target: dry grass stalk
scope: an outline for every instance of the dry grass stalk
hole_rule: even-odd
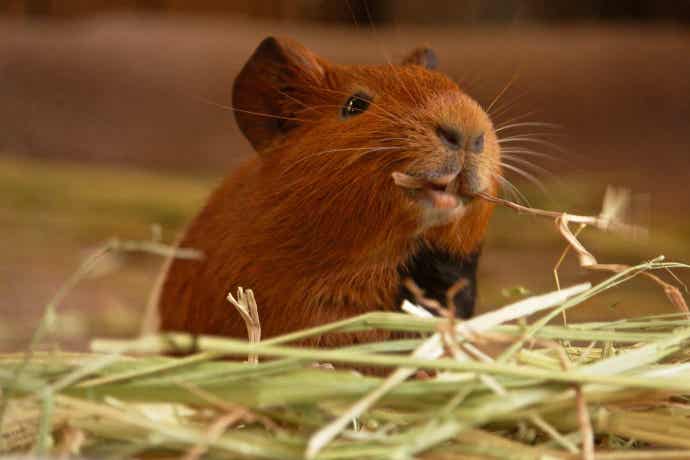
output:
[[[188,450],[187,454],[183,456],[181,460],[198,460],[206,454],[208,450],[208,446],[222,436],[226,430],[246,417],[246,413],[240,410],[235,410],[219,417],[208,427],[207,436],[207,442],[196,444]]]
[[[539,414],[534,414],[529,417],[530,422],[532,423],[546,434],[557,443],[570,453],[579,455],[580,451],[574,443],[564,436],[554,427],[545,420]]]
[[[556,263],[553,269],[553,274],[557,289],[560,289],[560,281],[558,273],[560,268],[571,248],[571,245],[566,245],[564,249]],[[575,231],[574,236],[576,237],[586,228],[586,224],[580,224],[579,228]],[[567,326],[567,314],[564,310],[562,313],[563,324]]]
[[[143,386],[134,386],[135,400],[139,395],[139,390],[148,388],[149,397],[155,394],[154,401],[160,396],[158,392],[164,387],[169,391],[182,387],[212,406],[189,417],[189,425],[180,424],[176,425],[159,426],[157,422],[146,419],[137,415],[135,410],[129,411],[125,410],[128,406],[121,403],[114,404],[107,397],[104,401],[88,398],[84,400],[58,394],[67,389],[75,390],[78,395],[80,386],[91,387],[119,382],[126,390],[129,381],[143,376],[149,378],[152,372],[170,371],[175,367],[180,368],[180,362],[189,365],[200,359],[210,361],[213,357],[222,353],[209,351],[188,361],[162,362],[151,361],[143,372],[137,368],[124,368],[113,374],[109,372],[101,373],[110,364],[121,365],[120,361],[111,363],[101,356],[81,363],[79,367],[66,374],[48,374],[46,384],[42,386],[36,394],[39,398],[48,392],[56,395],[55,404],[59,411],[51,422],[52,409],[48,410],[44,407],[42,416],[53,430],[63,433],[62,441],[58,446],[57,452],[69,453],[79,449],[84,440],[84,434],[97,437],[102,429],[97,423],[105,422],[106,426],[120,423],[126,429],[121,433],[114,432],[121,437],[131,435],[131,427],[148,430],[149,433],[173,440],[186,459],[195,460],[205,455],[209,450],[221,446],[230,452],[244,454],[248,452],[256,453],[256,458],[288,458],[279,450],[274,450],[273,443],[280,444],[273,433],[269,433],[267,445],[259,446],[261,454],[254,442],[243,444],[241,433],[236,433],[229,428],[240,423],[259,423],[270,431],[278,431],[278,425],[270,418],[261,414],[265,412],[276,417],[277,422],[290,420],[282,417],[280,410],[273,415],[258,403],[247,403],[245,399],[235,399],[239,404],[230,403],[199,386],[204,380],[192,382],[184,380],[184,374],[178,375],[165,386],[160,387],[159,382],[148,382],[143,378]],[[685,422],[682,415],[674,414],[666,414],[660,411],[656,414],[648,414],[644,407],[640,408],[639,404],[648,404],[650,409],[659,408],[663,405],[669,407],[673,404],[666,400],[667,396],[673,394],[681,395],[686,393],[662,392],[657,393],[660,400],[654,399],[650,396],[630,400],[626,399],[605,403],[594,419],[596,423],[593,427],[584,394],[587,394],[591,404],[599,404],[596,391],[591,391],[596,385],[588,384],[575,384],[576,380],[566,380],[572,386],[574,407],[579,436],[574,439],[572,435],[561,434],[558,430],[566,433],[576,428],[563,428],[557,420],[546,421],[541,415],[526,415],[530,421],[541,429],[567,452],[555,452],[553,458],[574,459],[576,454],[587,460],[594,459],[594,426],[597,433],[608,433],[661,445],[668,445],[687,448],[687,435],[677,439],[662,431],[672,422]],[[487,331],[496,325],[528,315],[546,308],[587,288],[580,286],[567,293],[568,289],[547,295],[535,297],[473,319],[464,323],[456,324],[453,308],[445,308],[435,301],[439,314],[447,319],[438,323],[437,333],[419,347],[410,357],[433,358],[448,355],[458,361],[476,360],[482,363],[492,363],[496,360],[482,351],[477,345],[493,341],[509,342],[554,349],[554,354],[543,353],[542,359],[553,362],[553,354],[558,358],[561,368],[567,371],[573,366],[561,345],[554,341],[546,339],[539,339],[526,335],[520,338]],[[332,424],[319,431],[310,441],[308,454],[314,455],[342,430],[341,422],[351,423],[352,417],[366,410],[386,393],[416,370],[409,366],[418,365],[413,362],[401,364],[401,368],[372,393],[370,393]],[[544,458],[547,452],[495,435],[476,430],[468,430],[460,424],[463,419],[459,418],[449,423],[444,421],[448,433],[456,433],[446,438],[465,439],[465,446],[475,446],[479,435],[489,439],[492,447],[502,442],[504,450],[512,452],[517,459],[518,452],[528,454],[528,458]],[[236,298],[229,294],[227,299],[238,309],[246,324],[250,342],[260,342],[261,331],[257,306],[252,291],[239,289]],[[600,265],[588,251],[577,240],[578,231],[573,235],[569,228],[567,215],[560,214],[556,221],[563,235],[569,243],[563,258],[570,248],[576,250],[581,260],[594,263],[586,268],[612,271],[619,273],[628,267],[621,265]],[[506,397],[501,403],[520,393],[520,388],[510,387],[510,381],[505,382],[484,371],[472,371],[479,381],[499,396]],[[689,458],[677,456],[683,452],[640,452],[639,454],[627,452],[610,454],[605,453],[597,454],[596,458],[607,459],[619,458],[629,460],[633,458]],[[409,452],[409,456],[428,448],[437,448],[442,452],[423,458],[443,458],[443,438],[436,439],[437,445],[430,441],[421,449],[417,446],[426,442],[426,437],[419,436],[410,447],[403,442],[397,452]],[[454,397],[449,404],[442,407],[442,413],[446,416],[458,417],[453,412],[471,390],[459,397]],[[90,262],[78,270],[78,275],[52,304],[56,307],[69,290],[89,270]],[[618,201],[608,202],[606,198],[604,208],[610,210],[600,216],[602,222],[614,219],[616,212],[610,211]],[[460,280],[447,291],[448,302],[467,285],[465,280]],[[637,412],[616,411],[613,415],[605,417],[599,415],[611,407],[636,408]],[[68,414],[74,418],[69,421],[76,427],[73,432],[58,421]],[[408,287],[419,298],[425,299],[423,291],[413,282]],[[540,404],[548,408],[550,404],[547,398],[542,401],[532,401],[529,406],[523,405],[523,409],[533,410],[530,406]],[[362,433],[361,439],[365,441],[381,434],[385,430],[381,430],[376,433]],[[261,379],[250,378],[240,384],[261,385]],[[296,418],[307,422],[299,430],[312,426],[314,422],[307,413],[306,419]],[[682,338],[672,343],[677,345],[685,343],[689,334],[682,332]],[[82,418],[86,409],[94,420],[81,419],[81,426],[76,423]],[[105,247],[105,252],[118,249],[127,249],[114,245]],[[618,370],[622,372],[636,368],[634,363]],[[458,457],[452,453],[452,458],[487,458],[483,456],[466,456]],[[351,404],[348,398],[338,402],[339,407]],[[188,376],[198,378],[198,370],[191,369]],[[551,385],[550,377],[541,375],[539,378]],[[679,411],[687,409],[687,405],[675,403]],[[128,250],[142,250],[142,245],[130,246]],[[258,355],[250,355],[250,362],[258,362]],[[639,418],[636,425],[627,421],[635,416]],[[267,364],[263,362],[261,366],[249,366],[252,372]],[[680,295],[680,291],[668,291],[666,295]],[[661,363],[663,353],[652,361]],[[27,369],[30,378],[36,369]],[[680,372],[682,364],[678,364],[673,368]],[[634,346],[627,350],[632,354],[636,353]],[[582,450],[578,449],[575,443],[582,442]],[[198,427],[199,420],[209,424]],[[91,378],[83,386],[82,378]],[[281,391],[279,387],[272,388],[270,392]],[[502,419],[500,413],[495,416],[497,421]],[[213,382],[213,374],[209,374],[209,382]],[[7,433],[0,430],[0,439]],[[434,392],[434,385],[429,385],[428,389]],[[594,347],[595,342],[591,342],[589,350]],[[549,389],[534,386],[541,391]],[[96,258],[100,258],[103,253],[102,249]],[[244,372],[246,369],[237,369],[238,373]],[[682,427],[686,434],[689,427]],[[73,411],[65,411],[73,405]],[[670,423],[658,423],[659,419]],[[405,416],[407,411],[402,411],[400,415]],[[299,353],[295,351],[294,357],[299,357]],[[269,379],[274,378],[275,374],[271,373]],[[612,421],[608,422],[600,420],[605,418]],[[372,358],[381,356],[373,353]],[[572,236],[573,240],[569,239],[567,232]],[[581,228],[589,224],[581,223]],[[577,370],[572,376],[577,378]],[[137,405],[131,405],[130,408],[135,409]],[[369,446],[375,450],[378,446]],[[687,392],[686,385],[682,391]],[[539,367],[539,359],[535,363]],[[333,455],[330,451],[326,456]],[[681,327],[687,327],[684,322]],[[286,428],[281,424],[281,430]],[[651,417],[650,421],[644,417]]]
[[[631,235],[646,234],[646,229],[638,226],[626,224],[620,221],[618,217],[622,212],[621,203],[627,203],[628,199],[624,197],[627,192],[610,187],[607,191],[604,200],[604,204],[606,207],[598,217],[577,215],[554,211],[543,210],[525,206],[485,193],[480,193],[478,196],[488,201],[508,207],[522,213],[554,219],[556,219],[566,216],[567,223],[577,223],[582,224],[606,231],[611,231]]]
[[[416,304],[428,308],[442,316],[444,316],[444,307],[439,302],[434,299],[426,297],[425,291],[410,277],[407,277],[402,280],[403,285],[408,289],[413,296]]]
[[[257,414],[246,407],[238,404],[231,404],[218,397],[213,394],[202,389],[195,385],[183,382],[178,382],[178,384],[197,396],[203,401],[207,403],[216,410],[236,415],[240,415],[236,423],[240,422],[253,423],[260,423],[265,429],[273,431],[279,430],[279,426],[273,422],[270,418]]]
[[[623,223],[620,217],[625,211],[630,201],[629,191],[609,187],[604,197],[601,213],[597,217],[576,215],[560,212],[549,211],[523,206],[501,198],[495,197],[485,193],[480,194],[481,198],[491,202],[505,206],[519,212],[553,219],[560,233],[577,255],[580,266],[588,270],[620,273],[630,268],[630,265],[618,264],[600,264],[591,252],[584,247],[577,237],[580,231],[587,225],[601,230],[633,235],[646,233],[646,229],[636,226]],[[677,309],[690,317],[690,310],[680,290],[675,286],[648,272],[640,273],[661,286],[667,298]],[[580,224],[580,228],[574,234],[570,227],[571,222]],[[555,276],[558,284],[557,269],[565,255],[565,250],[555,268]]]
[[[462,291],[469,286],[469,282],[467,278],[461,277],[452,285],[447,289],[446,294],[446,308],[454,312],[456,308],[454,300],[457,295]]]
[[[586,401],[582,389],[579,385],[575,385],[575,396],[577,412],[577,417],[583,444],[582,451],[582,460],[594,460],[595,456],[594,439],[594,434]]]
[[[496,324],[540,309],[533,303],[553,302],[553,295],[564,299],[565,290],[514,304],[509,312],[490,312],[456,325],[455,338],[443,337],[440,328],[429,345],[424,344],[425,357],[449,352],[451,357],[434,362],[463,361],[468,367],[429,366],[449,378],[402,382],[403,388],[392,388],[397,382],[389,382],[387,400],[360,418],[361,431],[351,431],[351,411],[339,441],[327,447],[318,458],[521,458],[535,460],[547,457],[572,460],[590,458],[595,446],[589,433],[612,438],[613,445],[600,444],[597,449],[620,449],[620,453],[596,452],[596,459],[686,458],[690,428],[684,395],[688,394],[690,369],[682,350],[690,343],[690,321],[664,315],[610,323],[612,329],[622,322],[638,330],[640,346],[626,340],[614,356],[599,348],[591,363],[570,362],[551,332],[543,336],[530,335],[529,328],[511,334],[493,330]],[[11,403],[28,402],[33,410],[34,440],[38,419],[45,420],[48,435],[61,432],[64,419],[87,436],[81,453],[89,457],[112,443],[123,453],[142,449],[142,442],[156,441],[140,452],[144,457],[162,455],[187,456],[192,459],[207,455],[249,458],[300,459],[311,435],[349,407],[354,396],[372,403],[383,393],[377,386],[385,380],[353,376],[344,370],[321,374],[294,364],[297,359],[305,363],[333,358],[333,362],[371,362],[399,366],[406,372],[426,359],[394,359],[384,344],[365,351],[344,349],[334,352],[298,347],[282,347],[280,354],[259,343],[251,346],[233,339],[198,338],[207,360],[170,366],[182,359],[147,355],[120,359],[101,368],[103,356],[39,352],[17,386],[19,392]],[[357,327],[408,330],[416,323],[420,333],[432,330],[429,320],[390,313],[384,322],[370,314],[357,323],[340,323],[339,330]],[[490,342],[514,343],[520,340],[525,360],[517,359],[506,367],[479,349]],[[213,360],[215,356],[255,353],[278,358],[258,365]],[[93,348],[108,353],[134,352],[149,353],[159,349],[157,344],[142,348],[128,340],[118,346]],[[0,358],[0,384],[12,381],[12,370],[23,358],[14,354]],[[557,307],[574,306],[623,278],[624,273]],[[589,323],[573,329],[592,332],[576,339],[594,343],[604,323]],[[48,412],[40,398],[50,388],[55,408]],[[635,440],[666,451],[628,449]],[[180,340],[166,335],[161,343],[178,346]],[[16,416],[3,433],[14,433]],[[653,263],[657,270],[676,265]],[[554,330],[567,331],[568,327],[552,326]]]
[[[157,240],[154,231],[154,240],[150,241],[123,240],[116,238],[112,238],[101,245],[88,255],[68,279],[64,282],[53,296],[45,305],[37,327],[29,342],[22,361],[14,370],[16,381],[22,376],[32,357],[36,347],[53,328],[58,310],[64,301],[77,285],[92,274],[105,257],[111,254],[121,252],[147,253],[167,257],[187,259],[199,259],[204,256],[197,250],[166,245]],[[11,386],[5,389],[6,393],[0,401],[0,432],[2,429],[3,423],[8,401],[12,398],[14,390]]]
[[[547,309],[589,289],[592,284],[586,283],[556,292],[523,300],[456,325],[455,332],[460,333],[473,333],[484,332],[497,325]],[[353,405],[339,417],[313,434],[309,440],[305,456],[309,459],[314,457],[340,433],[344,430],[351,420],[360,416],[392,389],[414,374],[417,369],[413,367],[401,367],[383,381],[381,385]],[[436,333],[419,346],[412,354],[412,358],[436,359],[444,354],[445,349],[440,334]]]
[[[30,448],[34,443],[37,437],[40,414],[39,410],[35,407],[26,402],[15,402],[9,405],[6,411],[3,424],[0,428],[0,456],[7,453]],[[11,394],[2,400],[8,403]]]
[[[582,460],[594,460],[594,435],[584,395],[579,385],[574,385],[578,421],[583,442],[583,448],[581,452]],[[530,421],[567,450],[572,453],[580,453],[576,446],[560,435],[557,430],[536,414],[529,417]],[[555,351],[562,368],[566,371],[572,369],[572,364],[563,348],[559,343],[547,340],[532,339],[528,341],[533,345],[537,344]],[[472,334],[472,337],[464,336],[468,341],[460,345],[469,355],[482,362],[493,362],[493,359],[476,348],[469,341],[489,338],[489,334]],[[480,374],[478,377],[481,382],[497,394],[502,395],[508,395],[507,391],[491,376]],[[457,359],[463,359],[457,352],[452,355]],[[515,338],[510,338],[513,342]]]
[[[59,436],[59,441],[56,447],[56,456],[58,460],[67,460],[73,456],[78,455],[86,439],[86,434],[81,430],[70,426],[66,426],[60,430]]]
[[[258,311],[258,307],[252,290],[249,289],[245,290],[238,286],[237,299],[233,297],[231,291],[227,296],[228,301],[234,306],[240,314],[244,322],[247,329],[248,337],[249,342],[254,343],[261,341],[261,328]],[[259,362],[257,354],[248,355],[248,362],[255,364]]]
[[[455,332],[456,316],[456,309],[454,299],[455,294],[467,285],[467,279],[461,278],[452,285],[446,292],[446,304],[445,308],[439,301],[426,297],[424,290],[410,277],[406,277],[403,281],[403,285],[412,293],[418,306],[422,306],[427,307],[447,320],[438,324],[436,329],[440,335],[445,350],[442,356],[451,356],[457,359],[467,359],[468,355],[459,349],[466,348],[465,344],[458,343]],[[419,310],[407,308],[402,310],[417,316],[423,316]],[[492,388],[496,388],[492,381],[486,382],[483,377],[480,377],[485,384]]]

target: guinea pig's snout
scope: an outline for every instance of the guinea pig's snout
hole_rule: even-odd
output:
[[[456,192],[463,196],[471,197],[483,189],[481,177],[480,164],[476,159],[483,153],[485,141],[484,131],[470,130],[466,131],[461,127],[452,124],[438,123],[435,129],[435,133],[443,147],[440,151],[443,164],[431,174],[427,173],[427,177],[457,175],[459,180],[454,180],[449,184],[448,191]]]
[[[462,134],[458,129],[445,125],[439,125],[436,129],[436,133],[439,139],[440,139],[444,146],[451,150],[457,151],[461,148],[463,143]]]
[[[458,151],[464,148],[467,151],[478,155],[484,151],[485,137],[483,131],[475,135],[464,136],[463,131],[455,127],[441,124],[437,126],[435,131],[437,136],[445,147],[452,151]]]
[[[443,177],[455,177],[462,171],[465,158],[465,153],[463,148],[464,142],[463,135],[460,129],[450,125],[438,124],[435,130],[436,135],[440,141],[442,148],[437,152],[441,155],[437,155],[435,159],[438,163],[423,174],[428,178]]]

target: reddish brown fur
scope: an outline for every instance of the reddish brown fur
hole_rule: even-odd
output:
[[[485,151],[481,155],[459,152],[465,170],[473,170],[486,190],[494,192],[499,168],[499,149],[491,122],[483,110],[444,75],[415,65],[395,66],[344,66],[328,63],[292,41],[281,40],[282,50],[290,55],[287,65],[250,61],[243,72],[276,72],[265,78],[238,79],[234,106],[289,117],[280,135],[260,117],[240,111],[237,115],[238,123],[260,153],[233,172],[215,190],[180,242],[180,246],[200,249],[206,255],[203,261],[174,260],[163,285],[159,305],[162,329],[242,337],[246,337],[245,325],[225,297],[239,286],[255,290],[264,338],[376,310],[391,311],[399,308],[395,303],[400,283],[398,269],[425,240],[460,256],[476,249],[481,242],[493,207],[483,200],[474,200],[461,217],[441,226],[427,226],[418,204],[390,179],[393,172],[422,173],[441,169],[449,157],[433,131],[438,124],[458,126],[464,134],[485,132]],[[374,97],[368,112],[343,120],[339,110],[351,95],[361,91]],[[309,343],[327,346],[388,338],[387,332],[324,336]]]

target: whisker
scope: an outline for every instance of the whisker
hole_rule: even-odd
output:
[[[496,179],[498,180],[501,191],[504,195],[504,197],[512,201],[519,202],[521,201],[519,197],[515,192],[514,187],[512,189],[511,186],[513,184],[509,184],[507,180],[497,174]]]
[[[549,170],[526,159],[518,157],[511,155],[502,155],[502,159],[506,159],[516,163],[530,167],[534,170],[549,176],[554,176],[554,173]]]
[[[342,107],[341,105],[329,104],[321,104],[323,105],[306,106],[302,110],[295,111],[296,114],[305,113],[311,111],[315,111],[321,109],[334,109],[334,111],[339,111]],[[383,113],[378,113],[375,111],[369,111],[365,114],[369,117],[373,117],[379,120],[387,121],[391,121],[391,117],[387,116]]]
[[[507,83],[499,92],[494,98],[489,105],[486,110],[487,113],[491,113],[491,110],[498,101],[502,96],[512,85],[516,79],[517,78],[517,74],[516,72]]]
[[[308,107],[306,103],[289,94],[277,87],[273,86],[272,85],[272,89],[280,94],[285,97],[303,106],[304,107]]]
[[[532,111],[524,113],[524,114],[513,117],[505,121],[500,123],[507,124],[516,122],[527,119],[532,116],[536,114]],[[494,115],[491,117],[495,119],[499,117],[497,117]],[[497,121],[496,122],[497,127],[499,123],[500,122]]]
[[[535,185],[541,190],[544,195],[549,196],[549,194],[546,188],[542,182],[538,178],[532,174],[516,166],[502,162],[501,161],[501,166],[523,177]]]
[[[526,156],[532,156],[546,159],[556,161],[564,161],[563,159],[547,153],[539,152],[530,149],[524,148],[511,147],[507,148],[501,148],[501,155],[514,153]]]
[[[499,126],[495,131],[497,133],[507,129],[532,126],[539,127],[545,127],[557,129],[561,129],[563,127],[557,124],[545,122],[520,122],[518,123],[510,123],[503,125]]]
[[[286,172],[291,170],[305,162],[324,155],[332,153],[350,151],[363,151],[363,153],[359,156],[362,157],[371,153],[382,151],[401,150],[406,147],[400,146],[378,146],[374,147],[368,146],[370,147],[359,147],[343,148],[329,149],[306,155],[302,157],[293,163],[285,170]]]
[[[561,147],[554,143],[546,140],[530,137],[519,136],[510,137],[497,140],[498,145],[507,144],[519,142],[531,143],[546,146],[565,154],[565,150]]]
[[[531,132],[521,133],[516,133],[505,136],[500,138],[500,140],[510,140],[517,139],[519,140],[531,138],[538,139],[542,139],[562,137],[562,133],[554,132],[536,131]]]
[[[488,112],[493,119],[498,119],[502,116],[506,114],[516,106],[528,93],[523,91],[511,99],[500,106],[497,106],[494,112],[490,113]]]
[[[392,72],[391,73],[396,79],[399,82],[403,89],[407,94],[410,99],[410,100],[415,101],[417,98],[412,94],[407,86],[404,82],[402,77],[394,70],[392,62],[388,59],[387,58],[388,64],[388,66],[392,68]]]
[[[503,158],[510,160],[515,163],[523,165],[530,168],[534,171],[550,179],[551,181],[556,182],[560,185],[562,184],[561,179],[553,172],[545,168],[535,164],[526,159],[509,156],[504,155]],[[515,165],[511,163],[505,163],[508,164]]]
[[[312,154],[302,157],[299,161],[310,159],[330,153],[340,152],[347,151],[367,151],[366,153],[377,151],[398,149],[402,149],[402,146],[380,146],[374,147],[368,146],[370,147],[363,147],[341,148],[331,149],[325,150]]]
[[[371,107],[374,107],[381,111],[383,115],[386,115],[388,120],[394,122],[402,124],[406,124],[406,120],[405,120],[400,116],[396,115],[385,109],[382,105],[377,103],[372,99],[369,103]],[[317,90],[339,95],[344,97],[352,95],[350,93],[345,91],[319,87]]]
[[[523,193],[509,180],[505,177],[498,174],[493,174],[499,182],[502,188],[506,190],[504,187],[507,187],[507,189],[515,200],[516,201],[526,205],[526,206],[531,207],[531,203]]]
[[[248,110],[240,109],[227,105],[204,99],[201,100],[205,103],[226,110],[234,112],[239,112],[262,117],[280,119],[303,122],[306,123],[315,123],[315,120],[304,119],[293,117],[289,117],[272,114],[257,112]]]

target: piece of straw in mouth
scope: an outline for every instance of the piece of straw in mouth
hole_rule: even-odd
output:
[[[602,210],[598,216],[585,216],[539,209],[525,206],[482,192],[477,195],[488,201],[505,206],[519,212],[553,219],[558,230],[569,246],[576,254],[581,267],[590,270],[620,273],[630,268],[628,264],[605,264],[599,263],[592,253],[583,245],[577,237],[583,226],[591,226],[600,230],[631,234],[646,233],[646,229],[641,229],[636,226],[627,224],[621,221],[621,216],[625,214],[629,201],[629,192],[609,187],[606,192],[603,201]],[[657,275],[646,272],[640,274],[650,279],[661,287],[669,302],[676,308],[690,317],[690,310],[680,289],[676,286],[663,280]],[[580,223],[580,228],[575,234],[569,227],[569,223]],[[554,270],[557,279],[557,269]],[[561,259],[556,265],[560,265]],[[671,271],[671,275],[675,277]]]

